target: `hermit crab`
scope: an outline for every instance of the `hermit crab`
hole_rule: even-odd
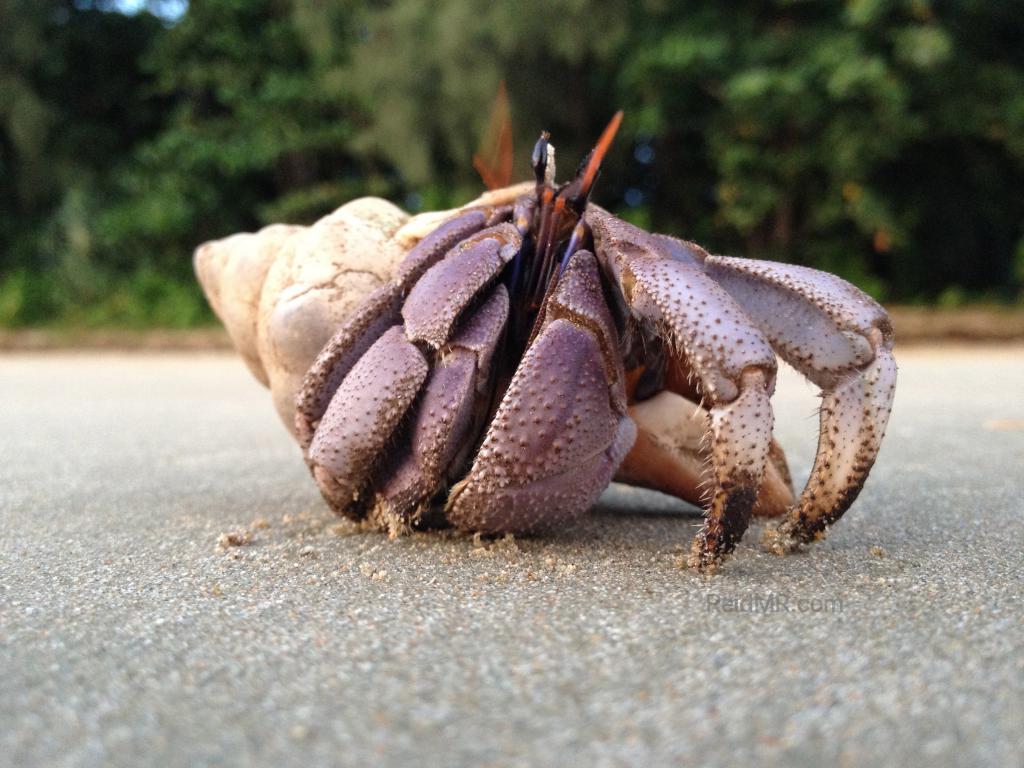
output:
[[[890,413],[896,378],[892,330],[885,311],[861,291],[831,274],[786,264],[711,255],[694,243],[641,230],[589,202],[603,159],[622,117],[618,114],[568,183],[555,183],[555,149],[545,132],[532,152],[534,182],[496,189],[459,210],[409,217],[387,202],[370,199],[356,200],[309,228],[276,226],[200,246],[194,259],[201,284],[254,373],[273,390],[276,407],[292,431],[322,495],[336,513],[367,522],[393,534],[442,525],[486,534],[529,533],[569,522],[586,511],[612,480],[660,490],[706,507],[704,523],[693,544],[691,562],[710,571],[736,546],[754,513],[782,518],[770,531],[770,548],[782,553],[819,538],[854,502],[874,462]],[[810,478],[797,499],[783,454],[771,437],[777,356],[822,389],[819,445]]]

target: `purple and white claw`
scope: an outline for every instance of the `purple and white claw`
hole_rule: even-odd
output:
[[[744,259],[709,257],[706,264],[709,274],[741,303],[785,360],[822,389],[819,442],[812,473],[798,502],[778,529],[768,532],[766,542],[773,551],[784,552],[822,536],[828,526],[840,517],[856,499],[873,465],[885,431],[894,396],[897,370],[892,354],[893,336],[888,316],[880,305],[850,284],[833,275],[810,268]]]

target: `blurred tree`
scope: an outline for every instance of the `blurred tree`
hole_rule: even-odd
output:
[[[277,0],[200,0],[192,3],[181,22],[164,32],[145,58],[145,67],[156,79],[155,91],[171,104],[161,133],[138,150],[120,178],[123,200],[106,210],[96,224],[117,269],[127,270],[142,257],[156,271],[192,287],[190,251],[202,240],[280,220],[309,223],[347,199],[367,192],[388,193],[392,189],[370,161],[348,150],[351,131],[343,92],[330,87],[330,71],[303,41],[298,4]],[[328,38],[339,46],[348,33],[343,27],[327,26]]]
[[[1024,241],[1024,47],[1019,45],[1024,17],[1012,4],[883,0],[665,3],[661,0],[635,0],[629,3],[556,0],[480,4],[467,0],[443,0],[430,4],[390,2],[368,14],[365,38],[355,49],[350,71],[353,89],[373,108],[370,123],[355,141],[384,153],[420,189],[458,190],[471,185],[470,150],[483,125],[486,104],[501,78],[507,79],[522,151],[541,126],[551,129],[569,169],[617,106],[627,109],[621,145],[633,144],[613,156],[597,196],[641,224],[700,240],[718,250],[806,263],[843,274],[878,295],[900,299],[934,297],[950,284],[1006,297],[1014,294],[1014,253]]]
[[[518,144],[518,176],[529,177],[528,152],[542,127],[552,132],[559,151],[563,177],[569,175],[616,108],[614,63],[629,49],[631,7],[628,3],[575,0],[525,0],[521,2],[478,3],[471,0],[440,0],[434,3],[399,2],[383,4],[366,14],[361,38],[345,71],[349,86],[364,106],[369,119],[354,139],[355,146],[382,154],[398,168],[404,180],[428,196],[428,206],[452,202],[480,190],[470,160],[486,127],[491,103],[502,79],[506,81],[513,100],[513,119]]]
[[[598,188],[597,200],[642,225],[699,240],[717,251],[788,260],[836,271],[885,299],[906,300],[1019,297],[1024,277],[1024,20],[1018,4],[968,0],[694,0],[685,4],[654,0],[437,0],[429,4],[408,0],[191,0],[183,17],[170,24],[166,6],[183,7],[183,0],[150,0],[147,7],[164,16],[111,14],[118,0],[0,0],[0,324],[40,322],[59,313],[69,321],[191,324],[208,316],[190,275],[190,249],[201,240],[279,220],[307,222],[360,193],[384,195],[415,209],[452,204],[480,190],[471,162],[499,81],[507,81],[516,133],[517,176],[527,177],[527,152],[541,127],[553,131],[564,179],[617,107],[626,109],[626,121]]]
[[[112,199],[111,168],[122,161],[124,150],[157,130],[163,107],[147,95],[148,80],[138,61],[162,28],[150,15],[133,18],[96,11],[86,3],[63,0],[0,0],[0,207],[0,323],[43,321],[71,303],[91,300],[96,297],[95,260],[105,256],[97,251],[91,217]]]

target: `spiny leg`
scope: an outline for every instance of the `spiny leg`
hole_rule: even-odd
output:
[[[785,552],[823,536],[828,526],[840,518],[857,497],[876,458],[892,406],[896,377],[891,325],[883,308],[850,284],[830,274],[803,267],[727,257],[707,257],[706,272],[735,297],[770,340],[780,355],[822,390],[819,443],[811,475],[799,500],[777,531],[770,531],[765,541],[773,551]]]
[[[307,454],[317,428],[338,388],[355,365],[371,347],[388,330],[400,322],[401,290],[397,283],[392,281],[381,286],[369,295],[360,308],[334,335],[323,348],[304,377],[303,384],[296,397],[295,429],[302,451]]]
[[[365,487],[384,447],[413,403],[428,374],[428,365],[420,350],[407,340],[402,326],[393,326],[376,341],[354,366],[335,391],[309,445],[307,456],[312,473],[326,500],[338,514],[360,517]]]
[[[657,334],[666,340],[674,356],[684,358],[694,371],[709,409],[712,467],[714,483],[705,523],[694,543],[692,563],[701,570],[713,570],[725,555],[733,550],[748,525],[769,456],[773,421],[769,398],[774,386],[776,359],[768,341],[746,317],[738,304],[701,271],[704,254],[679,241],[645,232],[594,208],[587,216],[601,258],[617,282],[634,317],[653,326]]]
[[[771,443],[772,419],[768,381],[764,370],[752,366],[742,374],[739,395],[730,403],[711,407],[712,458],[715,484],[704,528],[695,539],[692,555],[694,564],[701,569],[713,568],[723,556],[733,550],[748,526],[762,481]]]
[[[713,484],[712,461],[707,433],[710,415],[705,408],[698,377],[684,358],[670,358],[670,352],[659,337],[646,334],[633,342],[633,352],[627,360],[627,394],[630,401],[629,414],[637,426],[637,440],[616,475],[616,481],[648,488],[672,495],[696,506],[705,506]],[[753,512],[754,516],[776,517],[786,514],[796,499],[785,453],[774,438],[769,446],[769,458]]]

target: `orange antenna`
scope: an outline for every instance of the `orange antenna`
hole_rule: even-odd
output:
[[[510,107],[504,80],[502,80],[492,106],[488,127],[481,142],[479,151],[473,156],[473,165],[488,189],[496,189],[508,186],[512,180],[513,157],[513,145]]]
[[[581,190],[589,190],[600,167],[603,159],[613,140],[620,126],[623,116],[623,110],[618,110],[604,130],[593,151],[582,178]]]

